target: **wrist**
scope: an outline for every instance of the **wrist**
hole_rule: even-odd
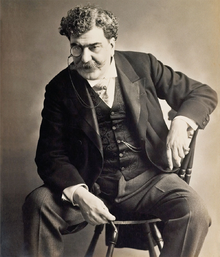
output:
[[[195,130],[199,127],[198,126],[195,121],[189,118],[184,116],[179,115],[175,117],[174,120],[181,120],[186,122],[188,127],[189,128],[193,128],[191,129]]]
[[[181,119],[174,119],[171,124],[171,127],[178,127],[184,129],[184,131],[187,131],[188,127],[188,126],[187,122]]]
[[[78,187],[75,191],[73,195],[73,202],[77,204],[79,204],[80,200],[81,199],[82,199],[85,194],[89,192],[88,191],[84,186],[79,186],[81,187]]]

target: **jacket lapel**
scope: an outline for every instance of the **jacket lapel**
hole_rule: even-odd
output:
[[[76,92],[73,95],[73,100],[76,107],[80,115],[78,116],[80,117],[78,121],[79,126],[90,139],[96,146],[102,155],[103,155],[102,145],[99,130],[96,114],[94,105],[89,93],[88,88],[88,82],[84,79],[76,72],[75,71],[74,77],[78,78],[75,81],[74,85],[75,86],[71,85]]]
[[[126,101],[134,121],[136,125],[139,132],[141,138],[145,138],[146,137],[147,121],[148,114],[147,105],[147,99],[145,89],[146,78],[140,78],[134,70],[133,68],[127,60],[122,56],[118,53],[116,51],[115,57],[117,70],[119,81],[122,87]]]
[[[152,118],[162,127],[165,135],[167,130],[160,118],[159,123],[157,117],[149,118],[149,110],[151,110],[151,113],[156,115],[160,114],[160,111],[155,113],[155,108],[157,108],[157,104],[153,101],[152,103],[152,95],[148,91],[147,78],[140,78],[135,71],[128,61],[121,54],[116,52],[115,58],[116,60],[116,65],[118,72],[118,76],[125,96],[126,102],[131,112],[134,123],[134,126],[136,126],[136,130],[139,134],[140,141],[145,145],[146,152],[148,156],[152,163],[160,169],[166,171],[167,164],[166,151],[164,151],[164,141],[160,138],[155,130],[152,126]],[[158,156],[162,157],[158,160]],[[152,104],[154,106],[152,109]]]

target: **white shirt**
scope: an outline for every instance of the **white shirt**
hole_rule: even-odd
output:
[[[104,80],[106,80],[107,87],[108,101],[108,106],[111,108],[113,104],[115,91],[115,78],[117,77],[117,73],[116,69],[115,62],[114,58],[113,58],[109,68],[106,73],[103,77],[103,79],[97,80],[87,80],[91,87],[93,87],[100,82]]]
[[[105,79],[108,81],[109,79],[109,83],[107,86],[108,102],[108,106],[111,108],[113,104],[115,91],[115,79],[117,76],[117,72],[114,58],[113,58],[110,66],[106,73],[103,77],[103,79],[99,80],[87,80],[91,87],[95,86],[97,84],[102,80]],[[86,188],[88,191],[88,188],[86,184],[79,184],[77,185],[68,187],[63,190],[62,199],[62,200],[71,202],[74,206],[78,205],[73,202],[73,197],[75,192],[78,187],[82,186]],[[194,121],[184,116],[177,116],[173,119],[181,119],[185,121],[188,125],[190,127],[194,130],[196,130],[198,126],[197,125]]]

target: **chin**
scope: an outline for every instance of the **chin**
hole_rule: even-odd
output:
[[[89,70],[88,71],[86,70],[78,70],[78,73],[84,78],[88,80],[97,80],[102,78],[102,72],[99,71],[101,70],[91,70],[93,71]]]

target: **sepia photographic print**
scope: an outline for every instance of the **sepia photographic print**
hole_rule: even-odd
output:
[[[164,241],[163,249],[154,248],[158,257],[220,257],[220,110],[217,99],[220,93],[220,2],[216,0],[107,0],[1,0],[1,25],[0,29],[1,45],[1,108],[1,143],[1,178],[0,182],[1,196],[1,257],[80,257],[85,255],[93,236],[95,225],[116,223],[120,218],[127,222],[137,216],[138,220],[148,219],[148,215],[155,215],[164,222],[160,231]],[[145,240],[145,234],[135,228],[131,238],[128,234],[120,237],[113,256],[124,257],[154,256],[141,245],[139,237]],[[190,154],[189,144],[185,145],[184,136],[189,142],[198,129],[196,140],[191,178],[188,186],[178,175],[180,163]],[[104,229],[96,245],[94,257],[108,256]],[[95,88],[96,82],[104,79],[108,81],[105,87],[110,90],[111,96],[107,101]]]

